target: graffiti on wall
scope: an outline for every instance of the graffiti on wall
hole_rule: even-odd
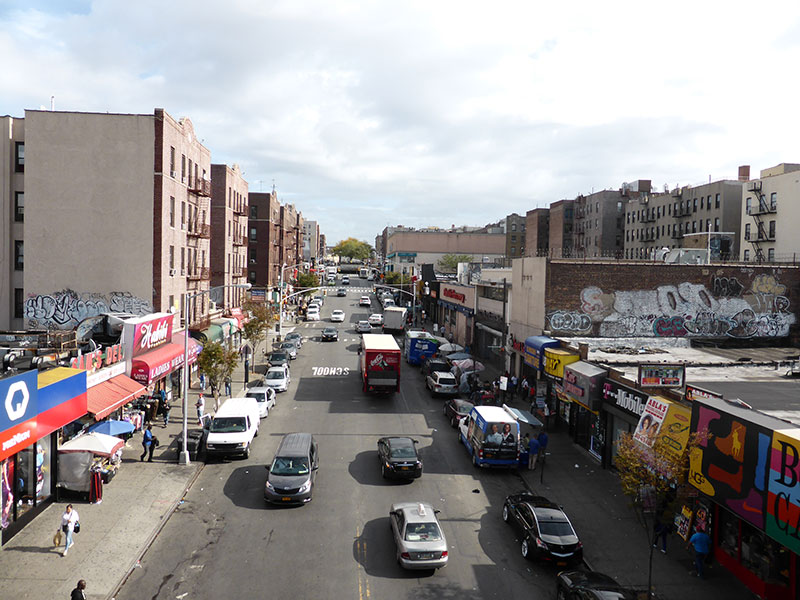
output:
[[[605,292],[595,285],[582,289],[580,296],[580,310],[553,310],[547,316],[550,329],[557,333],[579,335],[594,333],[603,337],[723,337],[743,338],[787,336],[796,317],[790,310],[790,303],[785,294],[787,288],[771,274],[758,274],[747,287],[735,277],[714,277],[710,290],[703,284],[685,282],[678,285],[664,285],[652,290],[640,290]]]
[[[800,550],[800,447],[800,429],[793,428],[774,431],[696,402],[692,412],[692,431],[708,432],[708,438],[703,440],[690,453],[689,482],[702,492],[795,552]]]
[[[27,299],[24,306],[24,316],[30,328],[67,329],[72,329],[86,318],[109,312],[122,312],[137,315],[144,315],[152,312],[150,303],[127,292],[112,292],[107,294],[86,293],[82,294],[66,289],[52,294],[36,295],[30,295]]]

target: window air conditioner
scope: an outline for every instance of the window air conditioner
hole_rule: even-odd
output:
[[[173,268],[169,270],[169,275],[170,277],[174,277],[176,273],[176,269]]]

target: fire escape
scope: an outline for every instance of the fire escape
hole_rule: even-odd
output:
[[[754,233],[745,231],[745,239],[752,245],[754,253],[754,257],[757,262],[761,262],[765,261],[765,255],[761,244],[775,241],[775,233],[773,229],[768,227],[764,220],[765,216],[777,213],[777,202],[773,199],[768,202],[765,195],[761,193],[762,187],[762,181],[750,181],[747,185],[748,192],[753,192],[755,203],[746,205],[746,212],[754,219],[756,231]]]

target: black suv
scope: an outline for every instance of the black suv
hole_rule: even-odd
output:
[[[420,371],[423,377],[425,377],[431,373],[436,371],[445,372],[451,372],[451,368],[448,362],[442,358],[426,358],[422,365]]]
[[[635,600],[639,597],[634,591],[623,587],[609,576],[596,572],[573,570],[559,573],[557,579],[557,600]]]

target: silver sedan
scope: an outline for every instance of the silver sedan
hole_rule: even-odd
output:
[[[392,505],[389,517],[396,546],[396,553],[398,564],[405,569],[437,569],[446,566],[448,559],[448,548],[446,539],[436,515],[437,511],[428,503],[405,502]]]

